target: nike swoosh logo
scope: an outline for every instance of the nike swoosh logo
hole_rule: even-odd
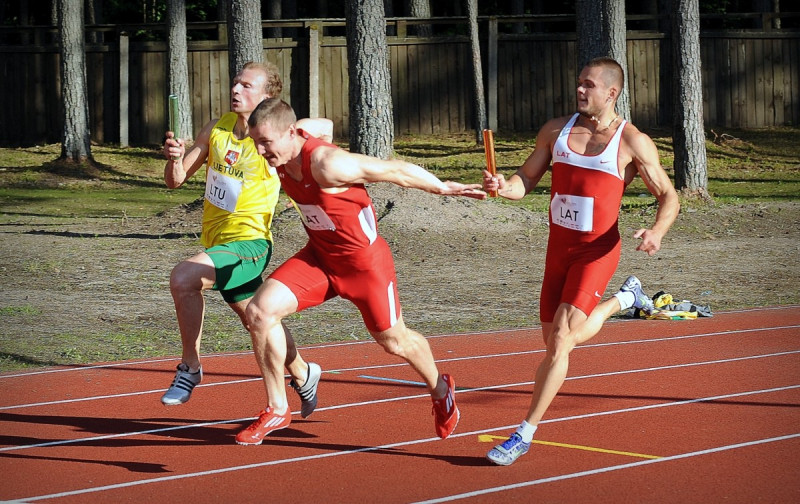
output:
[[[597,298],[601,298],[602,297],[601,294],[599,294],[596,290],[594,294]]]

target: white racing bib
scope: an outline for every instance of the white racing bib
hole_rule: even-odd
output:
[[[225,175],[210,168],[206,182],[206,186],[205,199],[215,206],[223,210],[230,212],[234,212],[243,189],[243,180]]]
[[[560,195],[556,193],[551,201],[550,207],[551,217],[553,223],[566,228],[579,231],[593,231],[593,214],[594,198],[570,195]]]
[[[303,221],[306,227],[311,230],[318,230],[335,231],[336,227],[330,218],[320,206],[295,203],[303,218]]]

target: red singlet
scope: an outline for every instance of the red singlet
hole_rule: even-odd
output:
[[[307,245],[273,272],[270,276],[284,284],[294,293],[298,302],[298,312],[321,303],[338,295],[353,302],[359,309],[368,329],[374,332],[389,329],[396,323],[400,315],[400,309],[393,258],[388,245],[377,233],[377,220],[372,201],[363,184],[355,184],[345,191],[337,193],[325,193],[312,176],[310,162],[311,152],[321,146],[335,146],[298,130],[307,139],[301,151],[302,162],[301,181],[294,180],[286,171],[284,166],[276,167],[283,189],[294,202],[302,217],[309,240]]]
[[[598,304],[619,262],[621,243],[618,227],[618,215],[625,184],[618,165],[618,155],[622,133],[627,122],[623,121],[602,153],[590,156],[578,154],[569,147],[569,135],[579,115],[575,114],[563,128],[553,147],[552,156],[553,161],[550,212],[550,228],[544,278],[541,291],[540,318],[542,322],[552,322],[558,306],[563,302],[575,306],[588,315]]]

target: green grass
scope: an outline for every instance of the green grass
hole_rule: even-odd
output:
[[[151,216],[180,204],[196,200],[203,193],[203,174],[193,177],[182,189],[168,190],[163,181],[164,160],[158,150],[135,148],[93,147],[93,154],[100,167],[99,176],[91,177],[77,168],[61,165],[55,162],[60,153],[58,144],[38,147],[14,149],[0,149],[0,224],[17,221],[27,218],[129,218]]]
[[[800,128],[772,128],[757,130],[730,130],[709,132],[706,143],[708,167],[708,191],[718,204],[797,199],[800,194]],[[465,134],[442,137],[402,137],[395,142],[395,150],[398,156],[426,167],[441,178],[465,182],[479,182],[485,159],[483,148],[475,145],[473,134]],[[504,137],[501,133],[495,141],[498,170],[509,176],[518,168],[532,151],[536,141],[530,136]],[[623,201],[623,209],[636,209],[653,203],[652,199],[641,179],[637,178],[627,187]],[[672,139],[661,130],[650,133],[659,150],[660,160],[670,177],[674,179]],[[516,204],[538,211],[546,210],[549,199],[549,176],[545,176],[532,194]]]
[[[203,173],[194,177],[181,189],[168,191],[163,182],[164,160],[159,150],[142,148],[120,148],[94,145],[92,152],[101,169],[99,177],[93,178],[54,163],[61,151],[58,144],[38,147],[0,150],[0,224],[26,217],[107,217],[118,218],[151,216],[177,205],[195,200],[203,191]],[[730,130],[709,132],[706,144],[708,163],[708,191],[718,204],[794,199],[800,195],[800,128],[773,128],[758,130]],[[474,133],[437,136],[404,136],[396,139],[395,150],[397,156],[425,167],[441,178],[465,182],[479,182],[485,159],[483,148],[475,144]],[[496,135],[496,154],[498,170],[510,176],[532,152],[535,140],[532,135],[500,135]],[[672,177],[673,156],[671,138],[662,131],[650,132],[658,148],[662,163]],[[640,197],[648,192],[638,178],[626,190],[623,207],[633,209],[652,203],[652,199]],[[547,175],[532,194],[517,204],[536,210],[547,209],[549,182]]]

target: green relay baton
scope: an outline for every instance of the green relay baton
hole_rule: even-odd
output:
[[[169,130],[173,132],[176,139],[180,137],[179,130],[179,105],[178,96],[171,94],[169,97]]]
[[[168,126],[169,130],[173,132],[176,141],[180,138],[179,133],[179,103],[178,98],[175,94],[170,94],[168,101],[168,110],[169,122]],[[173,160],[177,160],[178,158],[173,157]]]

